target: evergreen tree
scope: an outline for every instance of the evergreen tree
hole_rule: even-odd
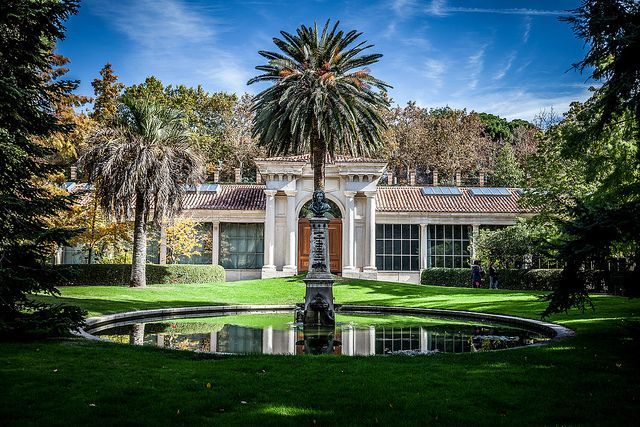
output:
[[[118,101],[121,93],[124,88],[124,84],[118,82],[118,76],[114,74],[111,63],[106,63],[100,71],[100,77],[91,81],[95,96],[94,101],[94,108],[91,117],[100,123],[103,124],[115,115],[117,109]]]
[[[521,187],[524,183],[524,172],[520,167],[510,143],[505,143],[500,150],[496,159],[494,171],[490,178],[491,185],[502,187]]]
[[[82,320],[81,311],[74,307],[46,304],[34,301],[29,297],[36,293],[58,294],[44,264],[55,245],[64,244],[69,235],[65,230],[49,227],[48,220],[54,214],[69,207],[70,201],[68,196],[55,195],[45,183],[48,177],[60,169],[46,160],[55,152],[39,142],[58,132],[68,131],[71,126],[61,122],[54,112],[56,100],[70,92],[74,86],[73,82],[61,80],[48,83],[47,73],[55,64],[51,54],[56,42],[64,37],[64,21],[77,11],[78,3],[74,0],[43,1],[10,0],[0,3],[0,102],[0,231],[0,334],[20,333],[36,328],[52,333],[64,333],[79,326]]]

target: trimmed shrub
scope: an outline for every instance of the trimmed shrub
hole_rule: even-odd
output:
[[[61,285],[74,286],[125,286],[129,284],[131,265],[125,264],[75,264],[73,265],[58,265],[51,267],[61,276],[58,281]],[[147,264],[146,269],[147,284],[201,283],[217,283],[225,281],[225,272],[223,267],[216,265],[172,264],[167,265]]]
[[[519,269],[506,269],[502,270],[498,270],[498,285],[501,289],[524,290],[536,290],[551,291],[559,279],[561,270],[551,269],[517,270]],[[464,268],[430,268],[422,271],[421,276],[421,283],[425,285],[429,285],[459,287],[471,287],[471,270]],[[483,286],[488,287],[489,278],[486,272],[483,281]]]

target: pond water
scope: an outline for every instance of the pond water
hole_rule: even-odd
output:
[[[100,339],[122,343],[212,353],[241,354],[276,354],[289,355],[312,354],[328,354],[358,356],[401,354],[459,353],[478,352],[512,348],[544,342],[549,339],[542,334],[525,329],[492,323],[469,322],[436,317],[377,314],[338,315],[336,329],[307,328],[291,321],[293,314],[246,314],[143,322],[139,321],[87,330]]]

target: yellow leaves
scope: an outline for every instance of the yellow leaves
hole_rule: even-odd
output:
[[[200,245],[199,235],[196,222],[189,218],[176,219],[172,224],[166,227],[166,244],[168,251],[171,255],[172,261],[176,262],[178,257],[181,256],[190,257],[194,255],[200,255],[198,249]]]

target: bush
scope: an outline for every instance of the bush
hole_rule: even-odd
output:
[[[504,270],[498,270],[498,278],[499,288],[503,289],[524,290],[537,290],[548,291],[552,290],[555,284],[559,280],[561,270],[552,269],[544,270],[535,269],[533,270],[506,269]],[[425,285],[429,285],[459,287],[471,287],[471,273],[470,269],[462,268],[430,268],[422,271],[421,276],[421,283]],[[488,287],[489,278],[486,272],[483,281],[484,287]]]
[[[59,281],[64,285],[75,286],[91,286],[95,285],[116,286],[125,286],[129,284],[131,265],[125,264],[78,264],[74,265],[58,265],[51,267],[61,276]],[[225,272],[222,266],[216,265],[173,264],[167,265],[147,264],[146,269],[147,284],[197,283],[216,283],[225,281]]]

